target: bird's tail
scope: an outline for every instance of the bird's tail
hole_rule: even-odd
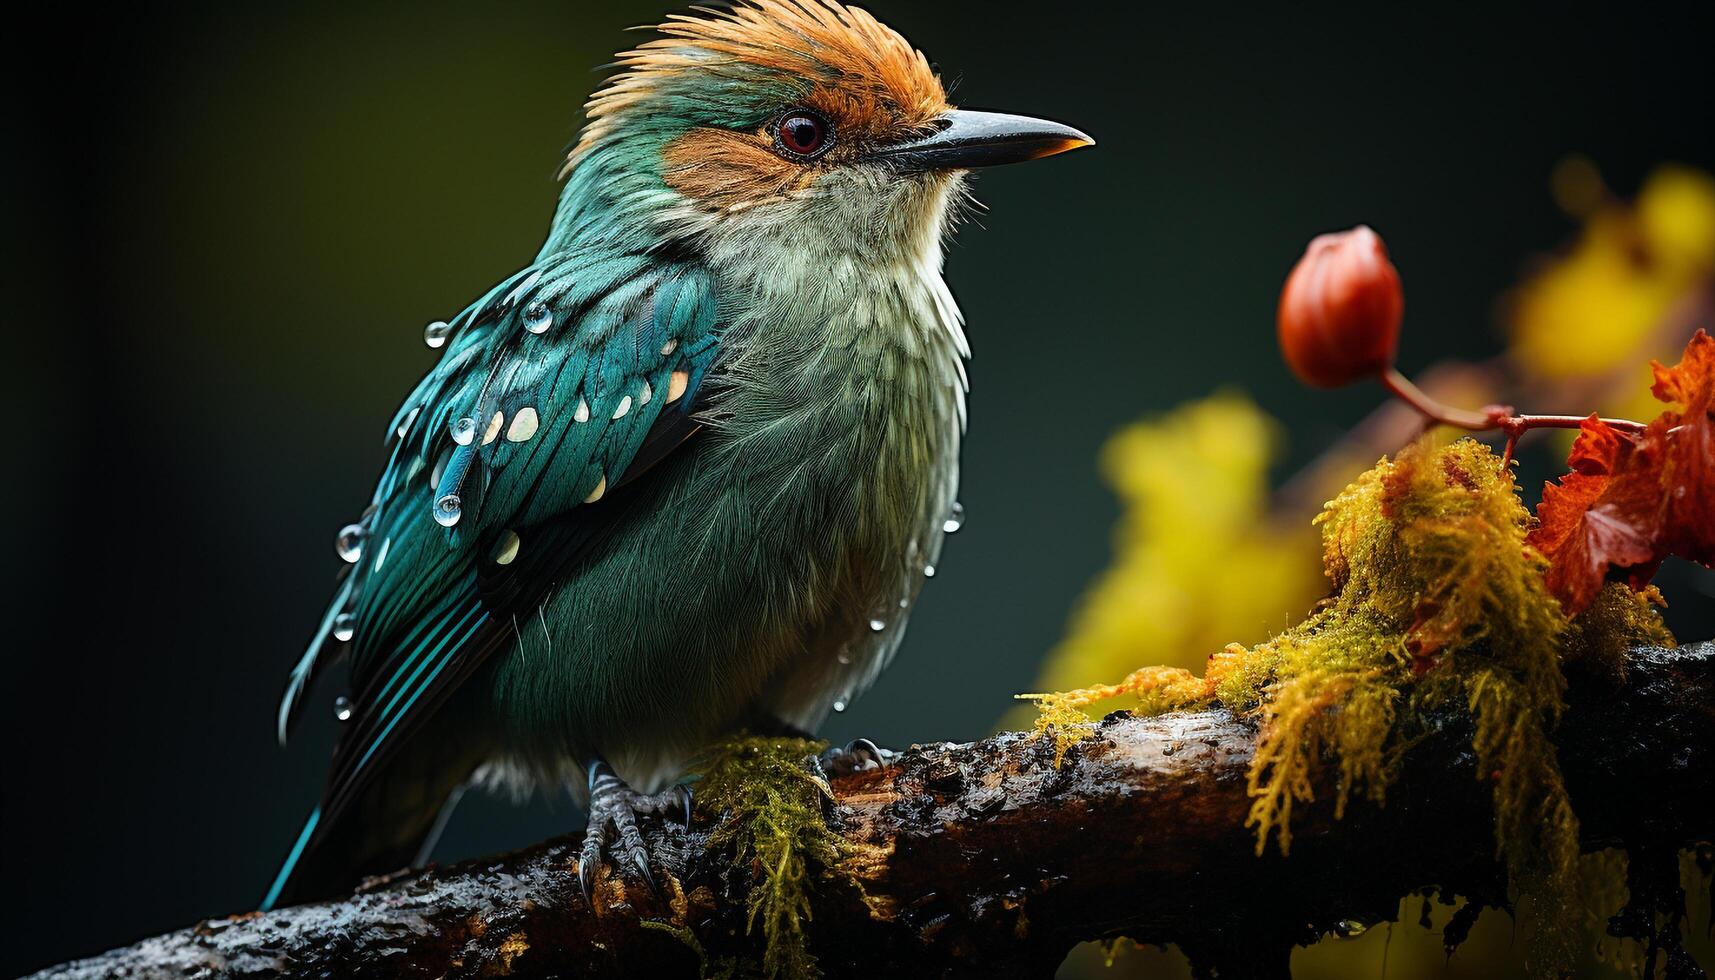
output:
[[[423,863],[458,799],[469,774],[469,768],[422,765],[402,754],[371,780],[364,793],[329,822],[320,807],[311,813],[260,907],[264,912],[280,906],[324,899],[348,892],[368,877],[383,875]]]

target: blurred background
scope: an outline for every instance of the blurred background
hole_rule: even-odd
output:
[[[1386,237],[1406,284],[1402,366],[1474,405],[1504,395],[1540,412],[1642,411],[1649,356],[1671,357],[1710,307],[1715,264],[1715,91],[1709,6],[1630,6],[1580,18],[1568,7],[1349,5],[1262,8],[875,2],[867,5],[929,53],[962,104],[1059,117],[1096,135],[1097,150],[979,176],[974,188],[988,210],[962,230],[947,266],[976,350],[962,498],[969,516],[924,595],[899,660],[877,687],[823,733],[893,743],[979,737],[1004,721],[1015,692],[1112,680],[1149,661],[1194,665],[1229,641],[1257,642],[1301,614],[1320,587],[1308,522],[1322,498],[1405,437],[1373,386],[1318,393],[1299,387],[1276,356],[1272,320],[1279,284],[1312,235],[1365,221]],[[533,256],[554,204],[556,174],[600,65],[664,11],[654,2],[430,3],[202,4],[84,14],[14,108],[24,124],[7,149],[10,383],[24,440],[0,492],[13,521],[4,566],[23,637],[9,642],[2,850],[8,928],[0,972],[9,975],[255,905],[320,789],[334,721],[323,711],[288,752],[273,743],[274,700],[334,581],[333,533],[367,501],[390,412],[433,359],[420,335]],[[1491,913],[1455,956],[1413,923],[1298,954],[1304,975],[1497,976],[1515,969],[1509,920]],[[437,853],[444,860],[522,845],[582,825],[564,797],[521,805],[467,796]],[[1676,563],[1661,578],[1681,638],[1715,636],[1715,576]],[[1121,949],[1111,969],[1093,946],[1068,961],[1066,976],[1183,976],[1177,953]],[[1522,478],[1531,500],[1564,445],[1544,436],[1526,450]]]

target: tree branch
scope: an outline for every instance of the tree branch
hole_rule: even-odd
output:
[[[1222,709],[1141,719],[1117,712],[1055,769],[1050,742],[1011,732],[966,745],[915,746],[886,770],[836,780],[835,827],[852,846],[844,868],[817,884],[809,947],[828,976],[929,975],[1000,977],[1048,976],[1077,942],[1123,935],[1144,943],[1178,943],[1200,969],[1228,976],[1285,975],[1289,950],[1346,920],[1371,923],[1395,917],[1401,896],[1429,887],[1499,901],[1502,873],[1496,861],[1488,788],[1475,774],[1466,720],[1449,715],[1438,734],[1410,751],[1384,809],[1354,804],[1341,822],[1321,803],[1296,810],[1291,857],[1256,856],[1245,780],[1257,732]],[[710,826],[660,831],[656,853],[680,873],[664,904],[639,883],[605,874],[598,887],[599,916],[583,905],[576,881],[577,834],[501,857],[430,870],[376,884],[346,900],[215,920],[37,975],[58,978],[125,976],[225,977],[363,975],[440,977],[583,975],[695,976],[701,947],[711,970],[728,957],[760,962],[760,936],[746,936],[748,870],[706,847]],[[1625,685],[1593,676],[1573,677],[1569,710],[1555,739],[1587,849],[1625,845],[1659,853],[1715,836],[1715,811],[1707,806],[1715,768],[1715,642],[1675,650],[1634,650]]]

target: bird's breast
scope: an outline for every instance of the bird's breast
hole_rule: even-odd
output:
[[[778,666],[767,695],[775,715],[812,731],[830,708],[845,705],[870,684],[897,647],[912,605],[940,550],[944,522],[956,496],[965,382],[955,309],[937,275],[925,282],[918,269],[900,269],[891,275],[831,277],[849,289],[825,291],[820,301],[768,316],[736,339],[711,441],[712,471],[737,480],[750,540],[782,574],[773,581],[771,601],[792,634],[787,662]]]
[[[827,276],[802,282],[784,296],[770,290],[753,298],[757,309],[739,315],[723,377],[725,386],[714,412],[716,454],[731,457],[765,494],[758,519],[815,516],[815,523],[893,541],[914,535],[934,510],[950,505],[962,429],[965,385],[958,315],[938,274],[908,265],[865,274],[836,261]]]

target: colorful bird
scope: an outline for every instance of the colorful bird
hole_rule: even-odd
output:
[[[285,740],[315,679],[337,660],[350,660],[350,693],[335,703],[342,727],[327,786],[263,905],[327,897],[363,878],[420,862],[461,790],[474,781],[520,788],[569,786],[588,793],[589,829],[578,872],[586,894],[606,843],[615,836],[633,873],[655,883],[637,815],[688,812],[688,791],[672,785],[697,753],[733,731],[809,732],[872,684],[899,644],[907,615],[955,517],[968,350],[960,313],[942,278],[942,243],[962,202],[968,168],[1036,159],[1093,143],[1077,129],[1038,119],[953,108],[924,56],[866,12],[828,0],[750,0],[732,9],[670,16],[653,39],[626,54],[586,107],[588,122],[567,160],[557,212],[539,256],[449,321],[429,324],[424,339],[442,358],[405,400],[389,431],[390,454],[369,508],[337,538],[346,573],[279,706],[279,736]]]

